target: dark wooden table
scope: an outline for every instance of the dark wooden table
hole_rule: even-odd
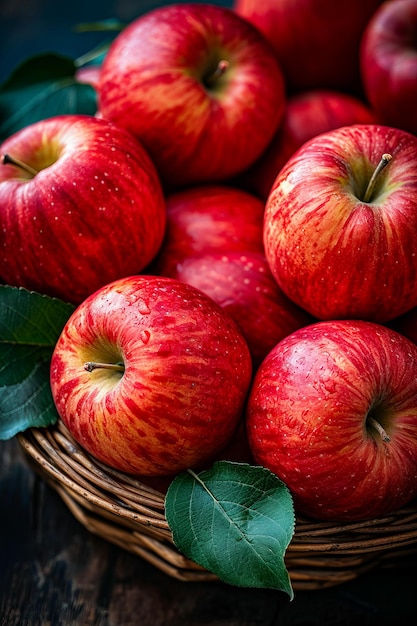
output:
[[[398,568],[375,571],[351,582],[325,590],[297,593],[291,603],[283,593],[271,590],[241,589],[218,583],[185,583],[170,578],[143,560],[92,535],[77,522],[56,493],[39,478],[29,466],[16,439],[0,444],[0,626],[313,626],[334,626],[354,624],[358,626],[403,626],[417,617],[417,575],[413,561]]]

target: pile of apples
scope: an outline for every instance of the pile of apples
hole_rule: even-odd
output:
[[[318,519],[351,520],[376,517],[410,502],[417,494],[417,258],[417,0],[236,0],[232,8],[190,3],[166,5],[138,17],[115,38],[94,81],[98,105],[97,116],[66,115],[42,120],[19,131],[0,146],[0,272],[3,282],[59,298],[77,305],[58,341],[51,362],[51,389],[60,417],[85,450],[113,467],[143,476],[168,478],[190,467],[204,467],[214,459],[233,457],[269,468],[289,486],[298,513]]]

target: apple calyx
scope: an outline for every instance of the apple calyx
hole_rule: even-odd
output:
[[[28,173],[32,176],[34,176],[39,172],[33,168],[29,165],[18,159],[13,157],[6,153],[1,156],[1,163],[4,165],[10,164],[15,166],[23,170]]]
[[[124,372],[125,368],[123,363],[112,363],[92,362],[88,362],[84,364],[84,369],[90,373],[96,369],[106,369],[120,372]]]
[[[390,438],[381,424],[373,417],[368,415],[367,419],[368,423],[377,431],[381,438],[383,442],[387,443],[390,442]]]
[[[372,197],[373,191],[374,191],[376,182],[381,172],[388,164],[392,159],[392,155],[385,152],[382,156],[380,161],[378,165],[375,169],[369,181],[363,198],[363,202],[366,203],[370,202]]]
[[[230,62],[224,59],[223,59],[218,62],[216,67],[214,71],[204,77],[204,83],[206,87],[212,87],[217,81],[226,71],[230,66]]]

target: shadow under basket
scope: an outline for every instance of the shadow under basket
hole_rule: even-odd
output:
[[[175,547],[164,513],[164,494],[131,476],[111,469],[90,456],[77,444],[59,420],[56,425],[47,429],[32,429],[18,435],[17,438],[31,465],[59,495],[77,520],[89,531],[148,561],[169,576],[184,581],[216,581],[217,577],[181,554]],[[313,590],[334,586],[353,579],[376,567],[396,567],[417,552],[417,501],[381,518],[352,523],[318,522],[297,517],[295,532],[286,552],[285,561],[294,590]]]

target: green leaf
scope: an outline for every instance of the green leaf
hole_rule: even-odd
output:
[[[83,22],[76,25],[75,30],[77,32],[102,32],[115,31],[118,33],[122,31],[128,24],[116,18],[109,18],[93,22]]]
[[[177,548],[190,559],[217,575],[221,581],[237,586],[271,588],[284,591],[293,599],[293,592],[289,575],[284,562],[284,555],[294,533],[295,517],[291,494],[283,482],[266,468],[219,460],[212,468],[197,475],[189,470],[175,478],[167,491],[165,503],[166,516]]]
[[[49,363],[41,363],[37,362],[28,376],[17,385],[0,388],[0,439],[5,440],[11,438],[20,432],[32,427],[46,427],[55,423],[58,417],[51,393],[49,381]]]
[[[7,344],[37,346],[41,346],[50,348],[54,346],[65,324],[75,307],[56,298],[52,298],[23,288],[6,285],[0,285],[0,344]]]
[[[35,364],[39,362],[47,362],[50,358],[50,348],[43,348],[34,346],[5,344],[0,343],[0,383],[1,381],[0,394],[2,388],[16,385],[23,382],[31,373]]]
[[[50,389],[49,376],[50,359],[57,340],[66,322],[74,310],[74,306],[57,299],[26,290],[22,288],[0,285],[0,439],[8,439],[28,428],[49,426],[56,421],[57,415]]]
[[[75,74],[75,68],[74,63],[71,58],[53,53],[40,53],[25,60],[14,69],[9,77],[4,81],[0,87],[0,93],[18,90],[33,84],[62,79]]]
[[[62,114],[78,114],[95,115],[97,107],[96,92],[91,85],[79,83],[76,78],[77,65],[72,59],[52,53],[35,55],[26,60],[14,70],[10,76],[0,87],[0,141],[28,125],[47,118]]]

